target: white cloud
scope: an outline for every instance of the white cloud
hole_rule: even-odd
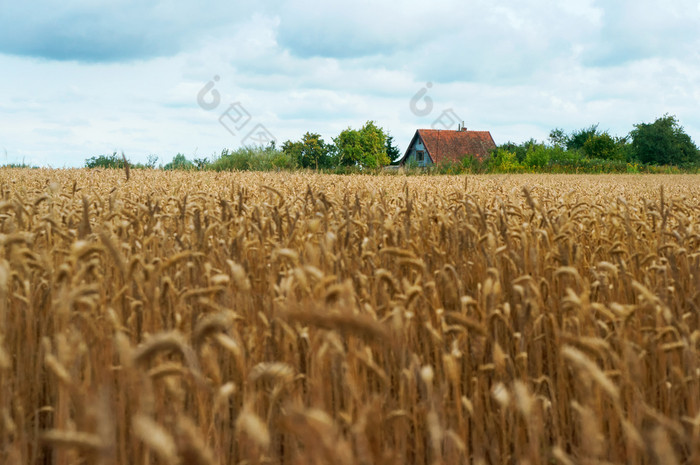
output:
[[[599,33],[589,45],[585,58],[587,64],[597,66],[613,66],[632,61],[658,57],[667,57],[680,58],[696,52],[700,46],[700,37],[697,32],[700,28],[700,15],[693,7],[694,0],[680,0],[673,2],[661,2],[657,0],[621,0],[617,1],[601,3],[602,14],[602,23]]]

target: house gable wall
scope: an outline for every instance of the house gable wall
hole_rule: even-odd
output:
[[[405,163],[415,164],[420,167],[425,167],[431,165],[432,161],[420,137],[414,137],[414,138],[407,152],[407,156],[405,157],[404,162]],[[417,151],[424,151],[422,162],[417,159]]]

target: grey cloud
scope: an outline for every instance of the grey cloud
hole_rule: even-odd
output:
[[[384,3],[366,5],[362,2],[340,6],[331,3],[304,7],[305,0],[298,0],[295,7],[282,8],[277,35],[278,45],[297,58],[322,57],[334,58],[342,62],[344,68],[349,64],[407,71],[420,81],[455,82],[461,81],[499,83],[504,85],[526,81],[554,64],[574,57],[576,44],[598,30],[600,19],[599,11],[585,3],[574,8],[568,4],[561,6],[536,3],[525,9],[516,2],[504,2],[498,5],[482,2],[455,3],[447,1],[428,5],[418,3],[400,8]]]
[[[89,2],[59,2],[44,0],[34,3],[31,12],[24,4],[3,2],[3,11],[0,17],[0,53],[34,57],[61,61],[116,62],[172,55],[192,45],[204,34],[216,30],[225,24],[237,21],[249,8],[240,3],[235,9],[224,2],[210,2],[202,5],[183,1],[173,1],[156,3],[127,0],[117,0],[106,4]]]

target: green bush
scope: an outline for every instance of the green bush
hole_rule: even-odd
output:
[[[297,166],[304,168],[311,168],[316,170],[329,168],[333,166],[333,156],[334,148],[332,144],[328,144],[321,138],[320,134],[308,132],[303,135],[301,140],[294,142],[290,140],[286,141],[282,146],[282,152]]]
[[[20,163],[9,163],[2,165],[0,165],[0,168],[14,168],[33,169],[38,169],[39,167],[37,166],[28,164],[24,162]]]
[[[694,165],[700,163],[700,151],[692,140],[674,116],[665,115],[652,123],[642,123],[635,125],[635,129],[631,131],[632,143],[635,158],[644,163],[666,165]]]
[[[236,171],[249,170],[250,168],[250,164],[249,162],[251,157],[246,148],[242,148],[235,151],[230,151],[227,149],[222,150],[220,156],[212,161],[209,165],[209,169],[217,171],[231,171],[238,170]]]
[[[626,161],[626,149],[625,151],[626,142],[626,138],[618,138],[610,136],[607,132],[598,134],[590,135],[583,145],[582,149],[586,156],[593,159],[597,158],[602,159],[609,160]]]
[[[554,150],[547,147],[543,144],[532,145],[527,151],[524,161],[524,164],[529,168],[536,170],[541,170],[547,166],[548,166],[550,159],[550,151]]]
[[[569,135],[560,140],[565,143],[567,150],[582,150],[586,142],[589,138],[598,136],[601,134],[598,131],[598,123],[587,128],[581,129],[573,132]],[[550,137],[552,135],[550,132]]]
[[[233,151],[224,149],[219,157],[211,162],[208,166],[208,169],[219,171],[245,171],[249,170],[254,171],[266,171],[293,170],[299,168],[292,156],[288,153],[271,146],[266,148],[260,147],[243,147]]]
[[[195,169],[195,164],[191,161],[186,158],[182,153],[178,153],[171,162],[166,164],[163,168],[165,170],[191,170]]]
[[[374,121],[367,121],[360,130],[354,130],[349,127],[333,139],[337,153],[334,154],[336,158],[335,163],[339,165],[352,166],[358,165],[367,168],[379,168],[390,164],[392,161],[387,153],[386,142],[386,135],[383,129],[377,126]]]
[[[158,157],[154,155],[149,155],[147,163],[133,163],[125,157],[123,151],[120,156],[115,152],[111,155],[101,155],[89,158],[85,162],[85,168],[124,169],[125,159],[131,169],[154,169]]]
[[[514,153],[518,162],[519,163],[523,163],[526,157],[528,150],[533,146],[538,145],[537,141],[531,138],[531,139],[520,144],[509,141],[505,143],[500,145],[494,150],[492,155],[501,150]]]
[[[468,173],[472,174],[481,173],[485,172],[486,167],[486,163],[478,158],[472,155],[468,155],[459,160],[462,168],[462,173]]]
[[[101,155],[92,157],[86,160],[85,165],[86,168],[113,168],[124,169],[124,160],[123,153],[120,157],[115,151],[112,155]]]
[[[549,171],[555,173],[589,173],[593,174],[600,173],[624,173],[628,172],[627,162],[620,160],[610,160],[582,157],[577,160],[561,160],[555,163],[551,163],[549,167]]]
[[[450,175],[461,174],[463,170],[461,163],[448,160],[439,163],[430,167],[431,174],[441,174]]]
[[[489,161],[488,166],[489,171],[499,173],[521,173],[525,171],[525,167],[518,161],[516,153],[508,151],[504,149],[498,149],[493,155]]]

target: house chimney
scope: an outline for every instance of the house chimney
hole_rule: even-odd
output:
[[[467,129],[464,124],[464,121],[462,121],[461,126],[461,131],[467,131]]]

